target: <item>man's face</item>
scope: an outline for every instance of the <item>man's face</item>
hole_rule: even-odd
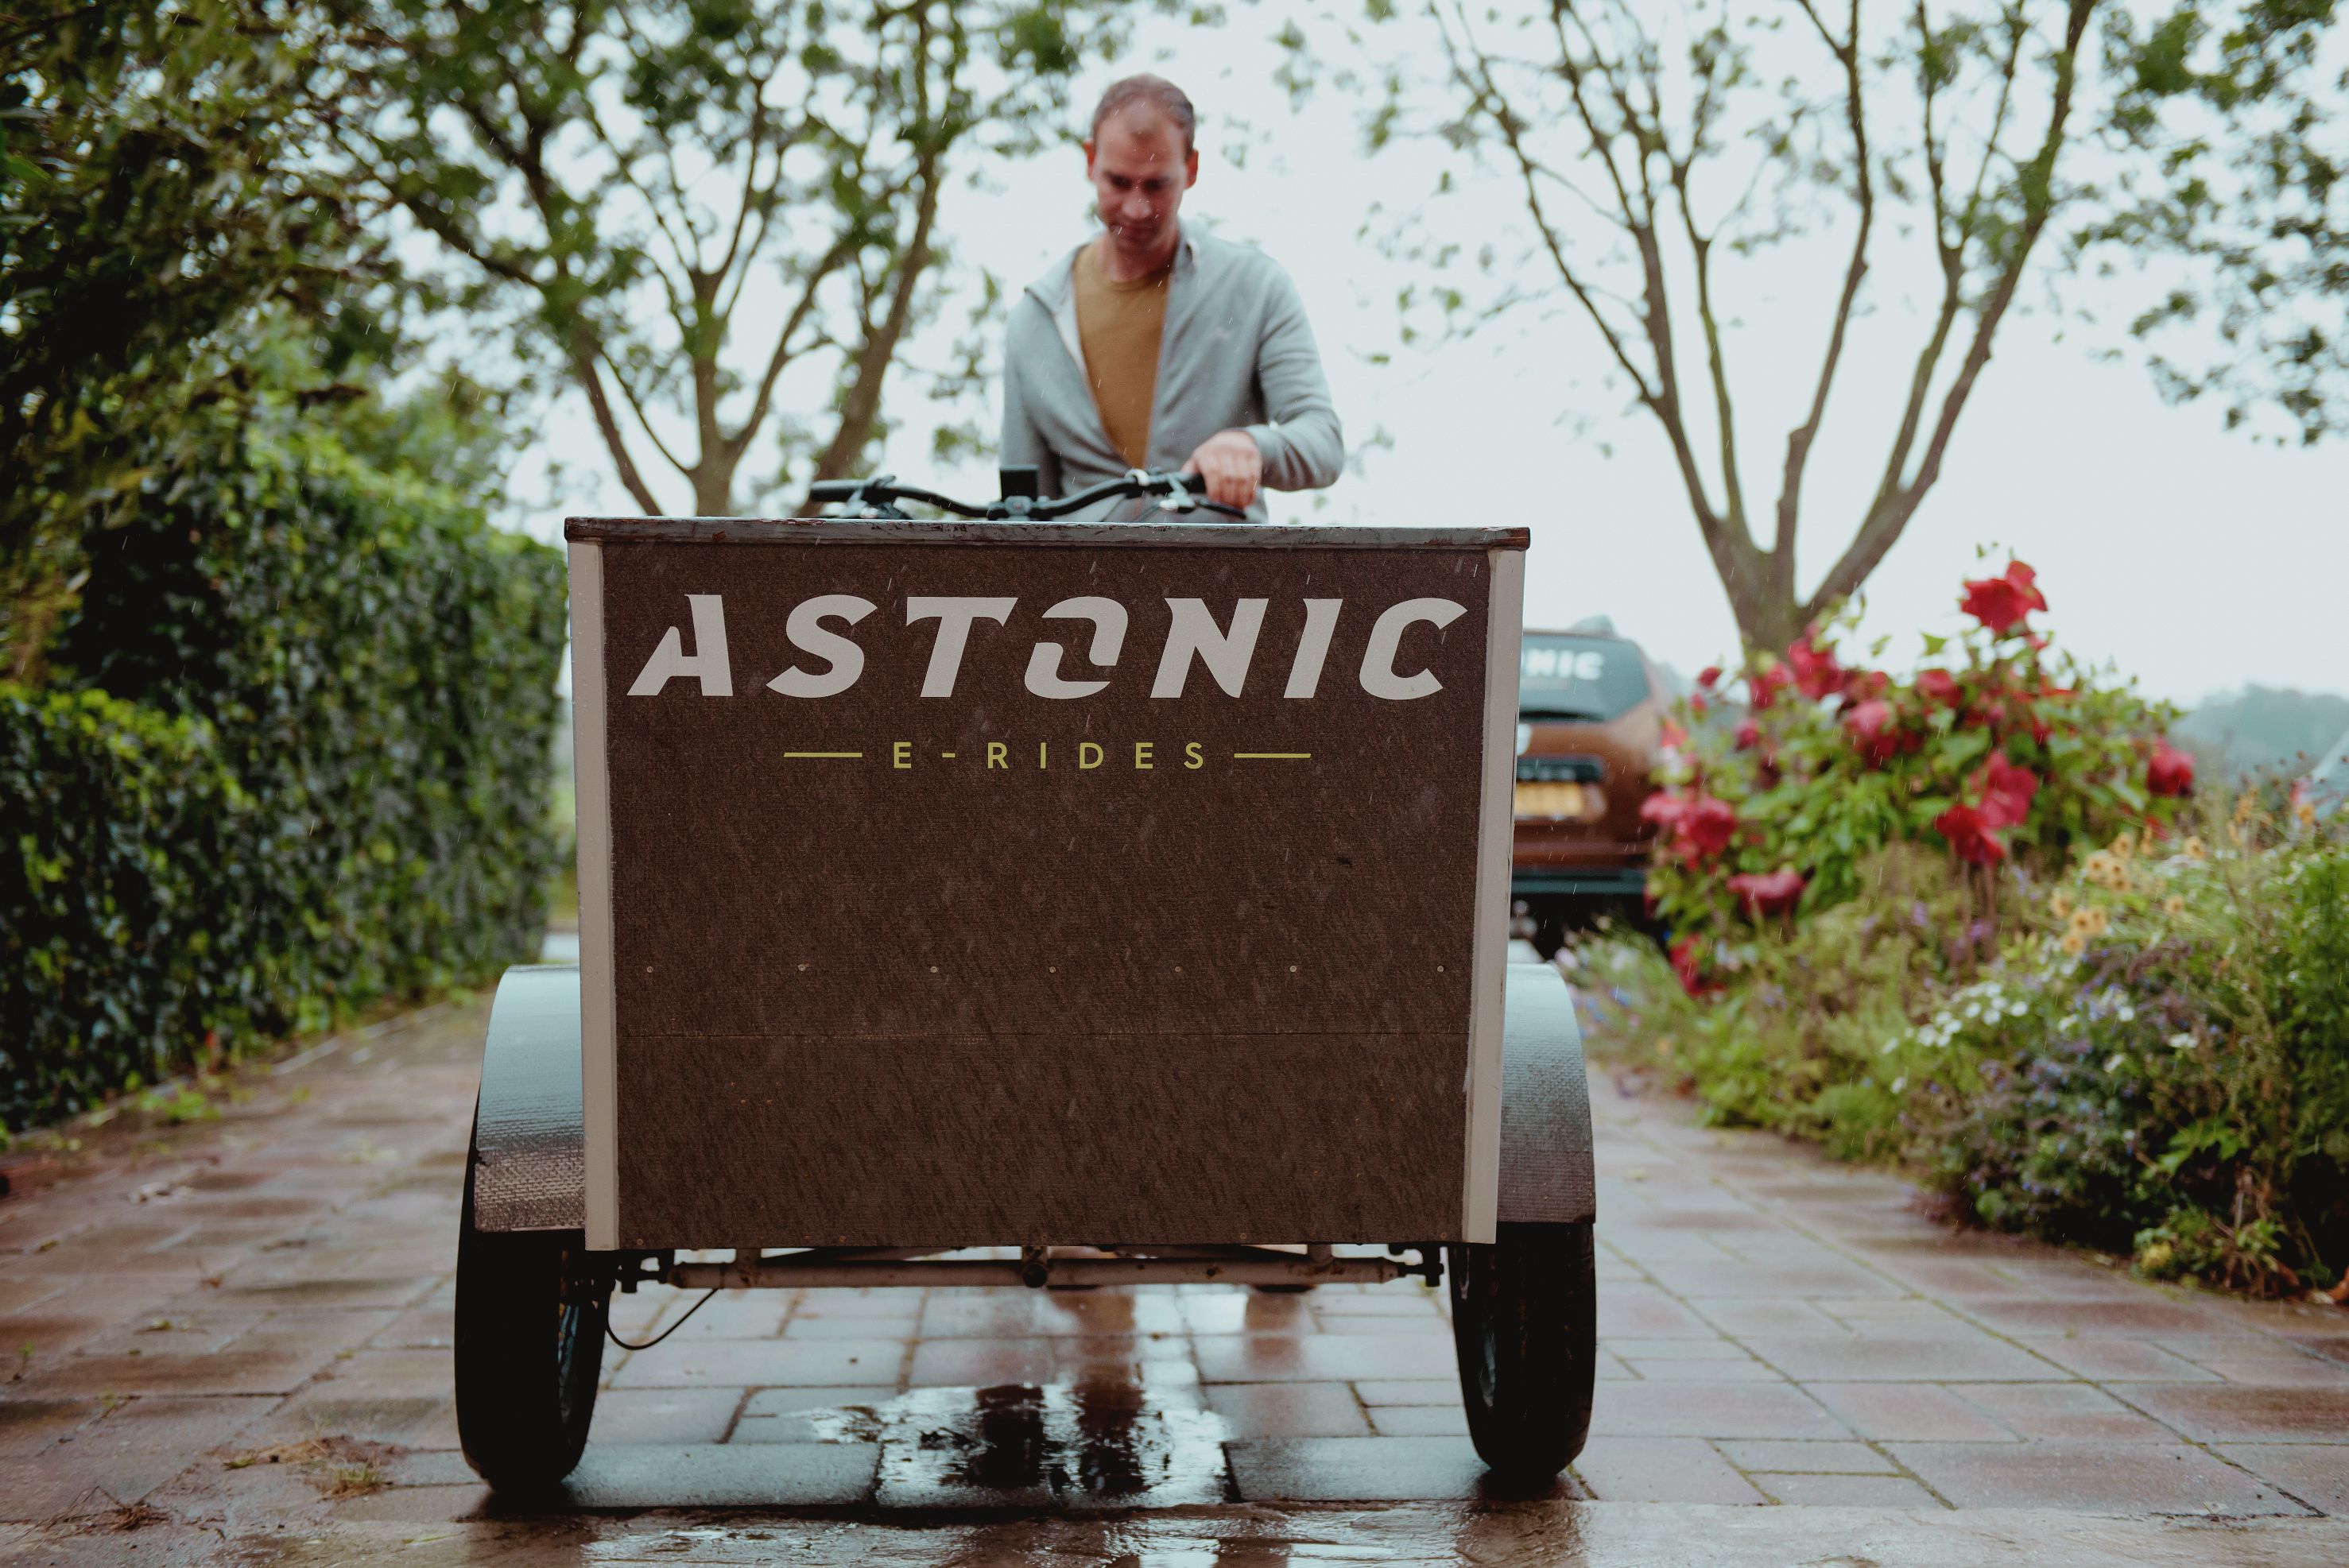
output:
[[[1181,131],[1165,118],[1145,105],[1132,105],[1105,119],[1094,140],[1085,143],[1088,171],[1096,190],[1097,212],[1112,246],[1136,260],[1155,259],[1171,251],[1175,237],[1177,215],[1185,191],[1195,181],[1198,165],[1195,150],[1185,150]]]

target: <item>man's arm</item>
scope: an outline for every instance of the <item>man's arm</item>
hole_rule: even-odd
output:
[[[1276,268],[1264,333],[1257,353],[1257,376],[1270,422],[1245,428],[1262,453],[1262,483],[1268,488],[1288,491],[1326,487],[1340,478],[1344,458],[1342,433],[1301,300],[1287,273]]]
[[[1017,311],[1006,332],[1003,424],[999,447],[999,466],[1033,465],[1038,469],[1040,496],[1057,497],[1061,492],[1061,476],[1057,458],[1043,438],[1030,414],[1026,386],[1026,355],[1022,353]]]

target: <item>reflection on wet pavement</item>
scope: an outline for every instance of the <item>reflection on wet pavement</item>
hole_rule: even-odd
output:
[[[990,1502],[1019,1505],[1164,1507],[1222,1501],[1226,1491],[1222,1420],[1200,1408],[1172,1408],[1123,1380],[1095,1378],[1062,1386],[1007,1385],[975,1390],[918,1389],[886,1406],[880,1496],[928,1499],[934,1504]]]

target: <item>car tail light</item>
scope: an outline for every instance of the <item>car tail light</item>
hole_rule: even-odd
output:
[[[1537,780],[1518,782],[1516,786],[1514,816],[1518,820],[1597,821],[1604,818],[1607,809],[1603,793],[1597,784],[1576,781]]]

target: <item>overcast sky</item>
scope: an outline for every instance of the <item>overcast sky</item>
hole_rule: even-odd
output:
[[[1278,57],[1262,16],[1247,12],[1213,34],[1151,24],[1121,68],[1158,68],[1186,86],[1203,113],[1202,174],[1185,217],[1267,250],[1295,276],[1311,315],[1351,446],[1384,438],[1319,504],[1276,497],[1276,518],[1355,522],[1524,524],[1531,528],[1526,623],[1557,626],[1599,613],[1685,673],[1731,650],[1735,629],[1654,423],[1602,384],[1599,340],[1565,314],[1522,313],[1467,340],[1399,346],[1394,293],[1413,273],[1357,236],[1371,201],[1405,206],[1425,191],[1432,161],[1361,156],[1355,104],[1322,97],[1292,114],[1269,80]],[[1893,634],[1892,664],[1913,656],[1916,632],[1956,630],[1958,579],[1979,572],[1978,547],[2012,551],[2038,568],[2059,642],[2185,705],[2251,683],[2349,693],[2349,441],[2302,451],[2225,431],[2216,405],[2164,406],[2139,364],[2098,360],[2105,339],[2046,310],[2009,322],[1953,441],[1940,481],[1868,587],[1865,634]],[[1747,443],[1748,504],[1765,511],[1775,497],[1777,457],[1808,393],[1841,257],[1797,244],[1723,273],[1731,359]],[[1801,564],[1806,586],[1842,546],[1883,461],[1888,420],[1922,330],[1910,278],[1888,263],[1873,277],[1806,489]],[[990,190],[957,190],[944,214],[960,257],[1021,286],[1090,232],[1081,156],[1074,149],[990,172]],[[522,478],[515,525],[551,539],[564,511],[631,513],[578,398],[560,403]],[[993,494],[992,465],[941,469],[930,462],[926,409],[902,397],[893,411],[905,425],[881,467],[979,498]],[[1496,181],[1461,239],[1519,244],[1509,191]],[[570,459],[559,500],[545,482],[543,454]],[[1073,97],[1085,108],[1115,70],[1091,71]],[[689,491],[671,478],[663,500],[688,511]]]

